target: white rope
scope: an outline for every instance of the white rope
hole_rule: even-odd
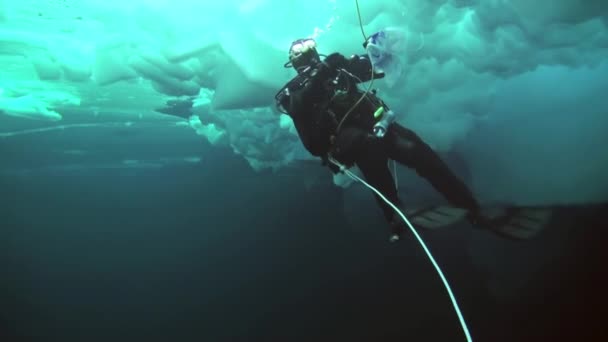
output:
[[[343,165],[331,157],[328,159],[337,166],[345,173],[354,180],[360,182],[373,191],[398,213],[405,222],[412,232],[427,255],[442,281],[452,303],[468,342],[472,342],[472,339],[469,330],[449,284],[442,271],[424,242],[406,216],[390,201],[379,191],[359,177],[350,171]]]

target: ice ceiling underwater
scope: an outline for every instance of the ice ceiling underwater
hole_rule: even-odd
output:
[[[0,115],[59,124],[95,115],[102,121],[106,113],[153,117],[170,102],[172,114],[191,118],[186,121],[200,135],[216,145],[229,146],[258,169],[279,168],[295,160],[309,158],[301,146],[289,118],[277,114],[272,103],[273,95],[295,72],[284,67],[290,42],[299,37],[316,37],[320,52],[365,53],[354,1],[314,1],[306,2],[266,1],[154,1],[1,1],[0,6]],[[460,153],[471,169],[474,190],[490,200],[570,203],[602,201],[608,198],[608,177],[600,171],[608,165],[608,157],[598,148],[608,142],[601,128],[606,126],[608,105],[601,93],[606,87],[608,44],[607,26],[608,2],[558,1],[359,1],[364,29],[368,35],[391,26],[403,31],[408,40],[402,54],[403,70],[391,86],[377,81],[379,92],[395,111],[399,121],[414,129],[438,151]]]

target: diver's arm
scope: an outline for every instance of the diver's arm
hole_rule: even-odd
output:
[[[372,64],[368,55],[352,55],[351,58],[347,60],[347,64],[345,68],[347,70],[359,78],[362,82],[366,82],[372,79]],[[386,75],[382,72],[373,71],[373,79],[381,79]]]
[[[367,55],[353,55],[348,59],[339,53],[333,53],[326,58],[324,62],[325,63],[332,68],[344,69],[356,77],[362,82],[366,82],[372,79],[372,63]],[[381,73],[374,71],[373,79],[379,79],[385,77],[384,73]]]
[[[321,89],[322,85],[317,82],[311,81],[306,84],[303,88],[297,89],[290,93],[288,100],[285,100],[285,106],[294,123],[294,125],[303,144],[310,153],[315,156],[321,156],[325,154],[329,148],[329,140],[331,129],[325,117],[324,112],[321,108],[321,104],[325,101],[325,92]]]

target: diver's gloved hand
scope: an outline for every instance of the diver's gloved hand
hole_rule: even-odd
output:
[[[396,213],[395,213],[392,220],[389,223],[389,225],[391,232],[389,239],[390,242],[396,242],[402,239],[404,234],[406,230],[406,225],[402,218]]]
[[[326,57],[324,61],[317,64],[312,74],[312,78],[316,81],[324,81],[337,76],[339,68],[343,68],[345,66],[347,61],[345,57],[339,53],[334,53]]]
[[[385,73],[383,72],[376,72],[375,70],[374,75],[374,79],[380,79],[385,77]]]
[[[315,82],[318,83],[323,82],[332,78],[336,77],[338,73],[336,69],[332,68],[331,66],[324,62],[319,62],[315,67],[315,68],[311,75],[311,79]]]
[[[322,165],[324,166],[328,166],[334,175],[340,173],[341,171],[340,167],[329,160],[329,156],[326,154],[321,157],[322,159]]]
[[[335,69],[343,68],[347,64],[347,60],[342,54],[338,53],[333,53],[326,57],[324,61],[330,68]]]

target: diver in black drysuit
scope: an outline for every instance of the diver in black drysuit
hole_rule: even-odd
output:
[[[371,80],[372,68],[368,56],[353,56],[348,59],[339,53],[330,54],[321,62],[314,41],[306,39],[294,41],[290,50],[290,61],[285,66],[292,65],[299,74],[276,94],[277,106],[291,117],[302,143],[312,155],[320,157],[335,173],[339,172],[339,168],[327,160],[333,158],[348,167],[355,165],[359,167],[367,182],[376,188],[397,207],[402,206],[396,186],[388,165],[389,158],[415,170],[417,174],[428,180],[453,206],[463,208],[469,211],[469,217],[473,222],[479,211],[479,205],[470,190],[448,167],[432,149],[414,132],[395,122],[389,125],[384,137],[379,138],[372,134],[372,129],[377,121],[374,117],[374,112],[381,106],[388,107],[371,91],[357,106],[353,107],[364,93],[358,89],[357,84]],[[392,235],[391,239],[398,240],[404,230],[405,226],[399,215],[377,195],[374,195],[391,227]],[[382,73],[374,73],[374,79],[384,77]],[[346,119],[340,124],[345,115],[352,107],[352,110]]]

